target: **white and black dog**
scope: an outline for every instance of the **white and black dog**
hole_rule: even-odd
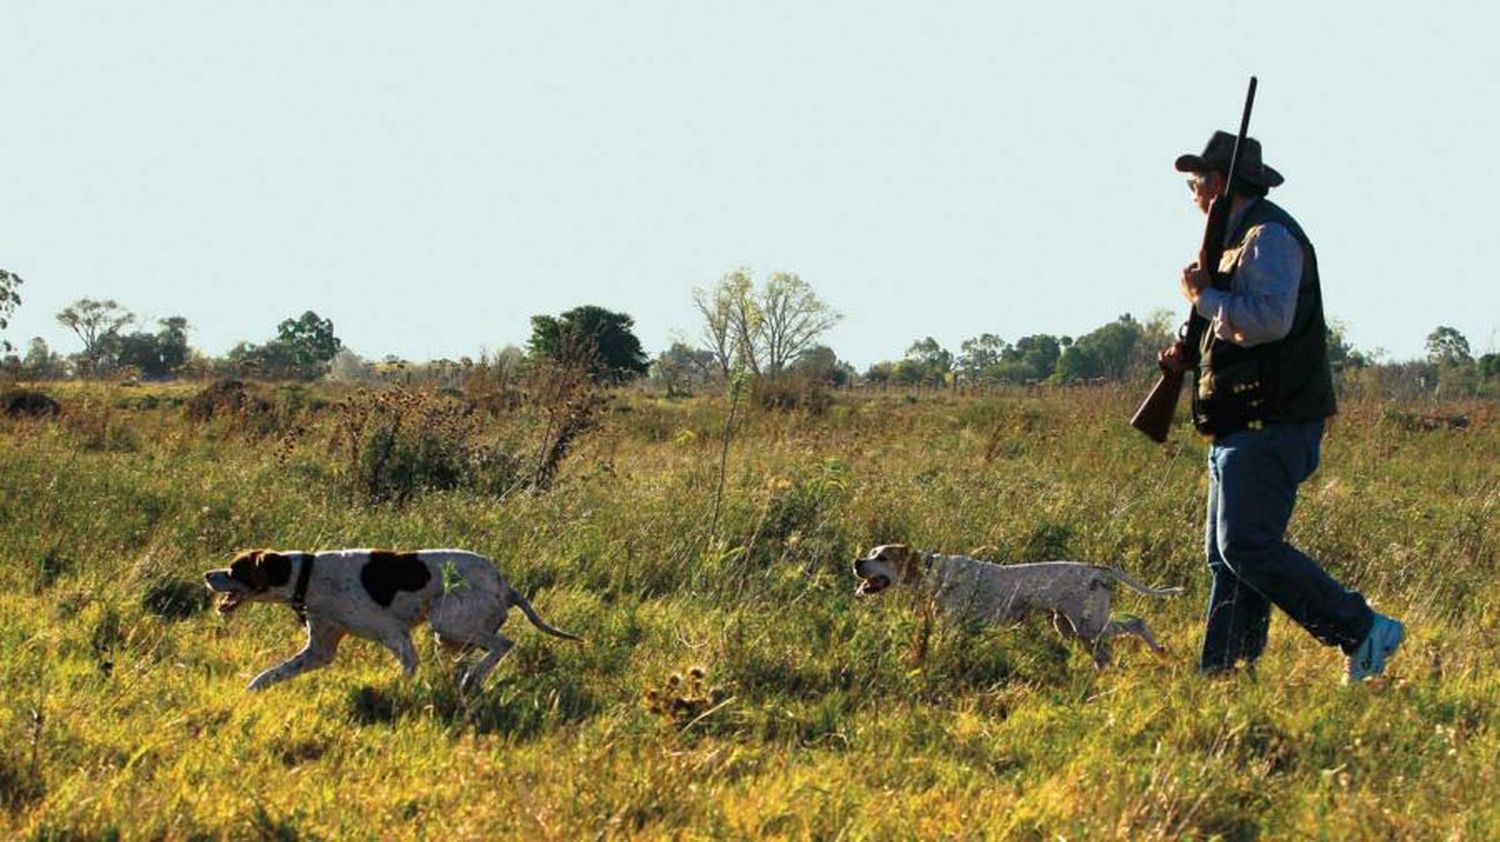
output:
[[[204,577],[210,590],[222,595],[217,610],[226,616],[244,602],[287,603],[305,619],[308,637],[306,645],[298,654],[254,677],[248,688],[255,691],[330,663],[345,633],[377,641],[394,652],[408,678],[417,670],[418,655],[410,637],[411,627],[427,620],[439,642],[452,652],[476,648],[486,650],[485,656],[466,671],[462,683],[465,688],[478,686],[514,644],[498,633],[510,606],[518,607],[535,626],[549,634],[574,641],[582,638],[555,628],[542,619],[523,596],[506,582],[487,558],[461,549],[430,549],[411,552],[355,549],[319,552],[251,550],[239,554],[228,568],[209,570]]]

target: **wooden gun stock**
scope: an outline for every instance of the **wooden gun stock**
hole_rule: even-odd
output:
[[[1258,80],[1252,76],[1250,80],[1239,129],[1221,189],[1211,202],[1199,255],[1198,266],[1212,277],[1217,274],[1228,226],[1228,219],[1232,202],[1232,189],[1242,147],[1246,138]],[[1130,425],[1158,443],[1165,443],[1174,418],[1185,374],[1163,366],[1161,376],[1130,420]],[[1179,351],[1196,366],[1201,338],[1208,325],[1206,320],[1190,306],[1188,319],[1181,329],[1178,343]]]
[[[1158,443],[1165,443],[1175,414],[1184,379],[1184,374],[1164,371],[1130,420],[1130,425]]]

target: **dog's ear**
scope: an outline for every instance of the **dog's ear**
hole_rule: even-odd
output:
[[[261,564],[261,560],[266,553],[261,550],[251,550],[240,553],[231,563],[229,569],[231,578],[245,585],[255,592],[265,590],[267,586],[267,576]]]
[[[291,560],[285,556],[272,552],[262,552],[258,561],[258,566],[263,573],[268,587],[277,587],[287,584],[291,577]]]
[[[906,545],[902,544],[890,545],[887,554],[896,564],[901,582],[911,582],[917,577],[916,560],[917,555]]]
[[[903,543],[897,543],[892,550],[892,555],[895,555],[895,565],[901,573],[901,581],[909,583],[918,580],[926,570],[922,570],[921,561],[921,554]]]

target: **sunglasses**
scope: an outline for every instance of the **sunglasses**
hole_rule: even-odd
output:
[[[1199,173],[1193,173],[1186,180],[1186,184],[1191,192],[1197,193],[1207,184],[1209,178],[1203,174]]]

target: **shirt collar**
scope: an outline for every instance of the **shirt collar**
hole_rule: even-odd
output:
[[[1226,227],[1226,245],[1234,241],[1240,230],[1240,225],[1246,215],[1255,204],[1261,201],[1260,196],[1252,199],[1237,209],[1232,210]]]

